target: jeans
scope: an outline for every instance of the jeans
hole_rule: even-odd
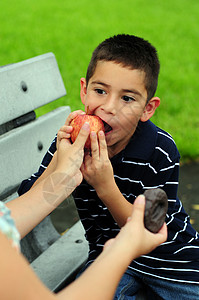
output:
[[[141,290],[144,286],[146,293],[146,300],[150,299],[151,300],[156,300],[160,299],[169,300],[199,300],[199,284],[180,283],[172,281],[164,280],[154,277],[143,274],[130,269],[129,268],[123,276],[119,284],[115,294],[114,300],[132,300],[136,299],[136,296],[140,288]]]

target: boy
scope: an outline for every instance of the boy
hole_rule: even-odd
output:
[[[168,240],[149,254],[133,261],[128,268],[120,283],[116,292],[115,299],[134,299],[138,290],[143,284],[147,286],[152,299],[158,295],[164,299],[186,299],[199,299],[199,240],[198,233],[193,229],[177,195],[179,164],[180,155],[172,138],[169,134],[157,127],[149,120],[160,103],[160,99],[154,96],[157,86],[159,70],[159,62],[155,48],[145,40],[134,36],[126,35],[117,35],[102,42],[94,51],[87,71],[86,79],[81,78],[81,99],[84,105],[89,108],[89,113],[97,115],[105,122],[105,138],[102,132],[99,136],[99,146],[95,135],[91,132],[92,148],[92,158],[87,153],[82,168],[82,172],[85,179],[75,191],[74,197],[80,217],[86,232],[86,237],[89,242],[90,250],[87,265],[94,261],[101,251],[106,240],[115,236],[132,211],[132,205],[136,197],[147,189],[159,187],[163,188],[167,194],[169,205],[166,220],[168,227]],[[47,154],[38,172],[28,181],[23,182],[19,191],[20,193],[27,190],[41,174],[45,175],[43,167],[47,166],[52,158],[51,154]],[[53,154],[56,150],[55,141],[49,151]],[[49,166],[52,169],[55,162],[54,157]]]

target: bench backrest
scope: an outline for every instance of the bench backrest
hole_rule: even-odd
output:
[[[17,189],[22,180],[31,176],[37,169],[52,140],[60,127],[64,124],[65,120],[70,112],[70,106],[60,107],[38,118],[35,117],[35,109],[59,98],[65,95],[66,91],[64,85],[55,57],[53,53],[48,53],[17,63],[0,67],[0,168],[1,172],[0,189],[0,200],[4,201],[8,201],[17,196]],[[60,236],[52,224],[50,217],[46,217],[43,221],[24,238],[21,243],[23,253],[32,264],[32,267],[43,282],[51,289],[56,291],[72,277],[74,272],[85,262],[88,250],[88,246],[85,240],[83,228],[79,220],[65,235]]]
[[[18,63],[6,66],[0,68],[0,154],[0,167],[1,171],[0,192],[0,200],[4,199],[15,191],[20,183],[23,179],[29,177],[32,173],[36,171],[42,159],[58,129],[64,122],[70,111],[70,107],[61,107],[35,120],[35,116],[34,109],[44,105],[66,94],[66,92],[61,75],[58,68],[55,57],[52,53],[49,53]]]

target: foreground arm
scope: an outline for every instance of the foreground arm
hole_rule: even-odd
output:
[[[11,210],[11,214],[16,223],[16,226],[20,233],[22,238],[29,232],[49,214],[63,201],[69,196],[72,192],[81,182],[83,177],[80,168],[83,160],[84,152],[84,145],[89,134],[89,124],[84,124],[77,139],[72,146],[69,139],[61,139],[58,150],[56,160],[57,158],[56,166],[53,171],[48,173],[48,176],[44,176],[43,180],[40,180],[40,182],[25,194],[7,203],[7,207]]]
[[[145,229],[143,224],[145,200],[143,196],[139,196],[135,202],[131,219],[127,223],[121,230],[117,237],[113,240],[108,241],[102,253],[90,267],[74,282],[56,295],[52,294],[39,280],[30,268],[23,256],[17,253],[15,249],[10,246],[10,243],[2,233],[0,233],[1,254],[0,259],[0,283],[0,294],[2,299],[9,300],[43,299],[50,300],[60,299],[77,300],[82,299],[82,295],[86,300],[108,300],[112,299],[116,288],[121,277],[132,260],[141,255],[150,252],[161,243],[165,241],[167,236],[166,223],[156,235]]]
[[[16,249],[12,247],[9,240],[0,232],[0,242],[1,246],[0,265],[1,265],[0,272],[0,291],[1,299],[8,300],[31,300],[42,299],[51,300],[55,299],[53,295],[39,280],[30,268],[29,264],[26,260],[21,254],[16,252]]]

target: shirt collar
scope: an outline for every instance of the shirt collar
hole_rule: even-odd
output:
[[[136,130],[134,134],[126,147],[119,153],[114,157],[113,158],[114,161],[119,159],[120,161],[123,157],[127,157],[137,159],[145,160],[145,161],[149,159],[153,153],[156,142],[157,136],[157,130],[155,125],[149,120],[145,122],[139,122]]]

